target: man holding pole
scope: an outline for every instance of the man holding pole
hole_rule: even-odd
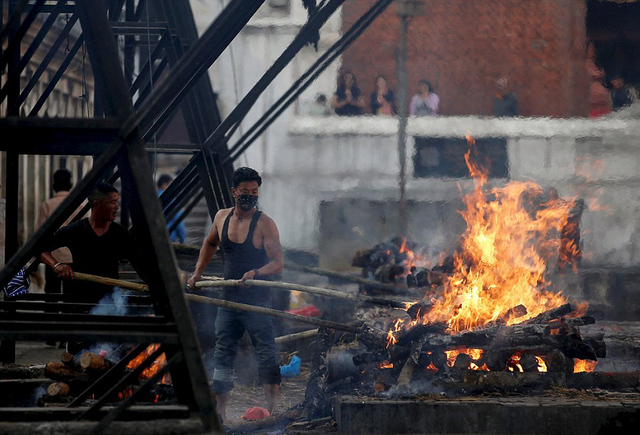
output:
[[[66,280],[62,293],[74,295],[82,302],[97,303],[114,288],[110,285],[73,281],[75,271],[107,278],[119,278],[119,260],[128,259],[140,277],[145,278],[145,267],[141,256],[135,245],[133,236],[127,229],[115,222],[119,208],[119,199],[118,190],[112,185],[100,182],[88,198],[92,211],[88,218],[84,218],[58,229],[46,245],[47,251],[40,255],[41,261],[51,268],[59,278]],[[73,267],[56,259],[50,252],[64,246],[70,250],[73,260]],[[82,350],[78,342],[76,346],[69,343],[68,352],[73,353]]]
[[[188,281],[187,287],[194,290],[196,282],[202,280],[202,274],[219,247],[224,259],[224,278],[245,281],[280,274],[284,267],[284,257],[279,238],[279,231],[274,221],[256,208],[262,178],[253,168],[242,167],[234,170],[231,192],[235,202],[235,207],[220,210],[216,213],[211,230],[203,242],[193,276]],[[276,412],[281,378],[275,344],[275,322],[273,317],[259,313],[235,310],[219,307],[215,327],[216,340],[214,358],[213,390],[216,395],[217,407],[222,419],[226,419],[226,408],[230,392],[233,388],[234,362],[237,353],[238,343],[246,330],[250,335],[258,360],[259,379],[264,386],[268,412]],[[268,287],[241,287],[226,287],[222,293],[225,300],[269,308],[272,304],[271,291]]]

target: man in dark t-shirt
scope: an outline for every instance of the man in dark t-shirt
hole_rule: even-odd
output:
[[[47,252],[43,252],[40,257],[43,262],[54,270],[64,280],[63,289],[64,294],[72,294],[84,302],[96,303],[113,290],[110,286],[73,280],[74,271],[109,278],[119,278],[119,265],[121,260],[128,260],[140,276],[144,279],[144,269],[140,254],[135,245],[133,237],[129,231],[115,221],[119,207],[118,203],[119,199],[118,190],[110,184],[100,183],[88,198],[91,205],[90,217],[79,220],[57,230],[47,245]],[[63,246],[70,250],[73,260],[72,265],[59,262],[51,255],[51,251]]]
[[[99,183],[94,191],[89,195],[88,200],[91,205],[90,217],[79,220],[57,230],[46,246],[47,251],[40,255],[41,261],[53,269],[63,281],[63,294],[72,294],[77,301],[96,305],[105,296],[112,293],[114,287],[95,283],[74,280],[74,271],[103,277],[119,279],[119,260],[128,259],[138,274],[144,279],[145,275],[142,258],[135,245],[133,237],[127,229],[115,222],[119,208],[119,199],[118,190],[112,185],[105,183]],[[59,262],[51,255],[51,251],[64,246],[70,250],[73,261],[72,265]],[[68,340],[67,351],[74,354],[89,348],[92,342]]]

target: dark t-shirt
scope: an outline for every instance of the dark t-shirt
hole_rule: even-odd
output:
[[[57,230],[47,247],[49,251],[64,246],[70,250],[73,258],[73,270],[77,272],[118,279],[120,261],[125,259],[130,261],[138,274],[144,277],[144,270],[140,255],[135,245],[133,236],[127,229],[115,222],[111,223],[107,232],[99,237],[92,229],[89,220],[85,218],[70,224]],[[88,301],[97,302],[113,288],[109,286],[79,281],[69,280],[64,282],[64,293],[79,295]]]

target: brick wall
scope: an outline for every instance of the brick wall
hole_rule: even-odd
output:
[[[490,115],[495,76],[502,74],[508,74],[511,88],[519,97],[521,114],[525,116],[547,116],[564,117],[588,115],[589,82],[585,66],[586,31],[585,26],[586,7],[584,0],[424,0],[426,15],[411,18],[408,34],[408,100],[415,93],[418,79],[427,78],[432,82],[441,101],[440,108],[443,115]],[[395,56],[399,42],[400,23],[393,4],[344,52],[342,69],[354,72],[367,99],[373,88],[375,76],[381,73],[387,77],[393,89],[397,89]],[[343,25],[345,30],[374,4],[374,0],[346,1],[343,7]]]

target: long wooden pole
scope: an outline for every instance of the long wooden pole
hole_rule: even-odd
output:
[[[279,336],[275,338],[275,343],[280,344],[288,342],[317,336],[319,329],[310,330]]]
[[[397,293],[399,292],[406,293],[410,290],[406,288],[398,285],[383,283],[373,280],[349,274],[313,267],[304,266],[293,263],[285,263],[285,268],[297,271],[329,277],[340,279],[344,281],[362,284],[370,287]]]
[[[243,285],[252,286],[261,286],[299,291],[344,299],[360,302],[365,302],[397,308],[405,310],[409,307],[409,303],[364,295],[356,295],[342,292],[330,289],[301,285],[290,283],[277,281],[255,280],[246,280]],[[211,288],[222,287],[241,286],[243,281],[237,280],[216,280],[214,281],[200,281],[195,284],[196,288]]]
[[[358,334],[361,332],[360,328],[336,322],[310,317],[295,314],[273,309],[234,302],[192,294],[186,294],[185,297],[191,300],[220,307],[244,311],[254,312],[297,321],[314,325]]]
[[[133,290],[141,292],[148,292],[149,290],[148,286],[146,285],[118,279],[104,277],[88,274],[78,272],[74,272],[74,279],[77,280],[91,282],[113,286],[116,286],[121,288]]]
[[[321,327],[327,327],[332,329],[341,330],[358,334],[361,332],[360,328],[336,322],[284,312],[279,310],[239,303],[218,299],[192,294],[185,294],[185,298],[198,302],[233,309],[260,313],[315,325]],[[80,273],[75,272],[74,279],[111,285],[143,292],[148,292],[148,286],[121,280]],[[264,281],[248,280],[247,284],[257,283],[256,285],[272,284],[270,281]],[[225,284],[229,287],[229,282]],[[221,281],[213,281],[217,283]],[[204,282],[202,281],[196,284]]]

